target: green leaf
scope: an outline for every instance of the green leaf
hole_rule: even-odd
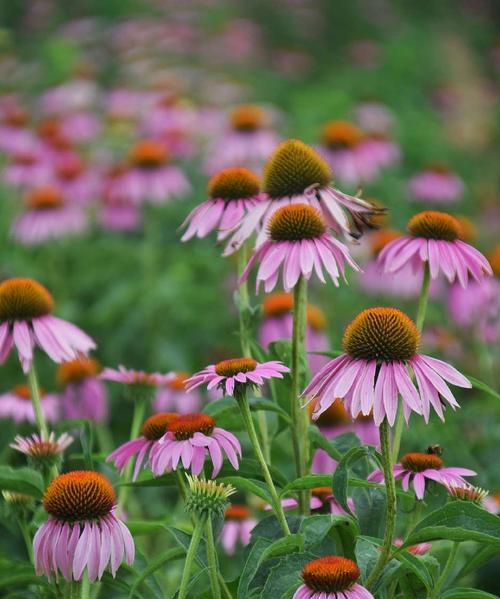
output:
[[[500,394],[488,385],[480,380],[474,377],[469,375],[465,375],[469,380],[474,388],[481,390],[495,398],[495,399],[500,400]]]
[[[218,426],[231,430],[244,430],[244,424],[236,400],[232,397],[223,397],[215,401],[208,402],[202,411],[216,419]]]
[[[262,470],[257,460],[249,458],[243,458],[240,462],[238,471],[237,472],[238,476],[257,480],[264,481]],[[269,464],[268,466],[271,476],[274,482],[281,487],[286,485],[288,481],[286,477],[275,467]],[[234,476],[235,471],[234,469],[230,464],[225,462],[222,467],[218,478]]]
[[[249,399],[250,409],[254,411],[262,410],[267,411],[272,411],[278,413],[287,423],[291,423],[291,419],[288,413],[279,406],[276,402],[261,398],[253,397]]]
[[[306,563],[318,556],[312,553],[294,553],[281,558],[277,565],[272,568],[268,576],[262,592],[261,597],[271,597],[274,599],[291,599],[294,593],[302,582],[300,574]]]
[[[327,537],[336,543],[336,553],[352,557],[354,557],[354,550],[356,538],[359,536],[359,528],[355,520],[349,516],[345,515],[318,515],[308,517],[303,520],[300,527],[300,532],[304,534],[305,540],[305,548],[311,550],[318,547]]]
[[[447,591],[440,596],[440,599],[498,599],[498,596],[477,589],[469,588],[457,588]]]
[[[317,427],[318,426],[311,425],[308,431],[309,437],[312,445],[315,449],[319,448],[324,450],[327,454],[335,460],[339,462],[342,458],[342,455],[338,449],[332,445],[332,443],[323,436]]]
[[[165,528],[167,524],[165,521],[157,521],[151,520],[147,521],[133,520],[128,520],[126,524],[132,534],[132,535],[136,535],[149,534]]]
[[[21,493],[37,498],[42,498],[45,488],[44,482],[40,473],[33,469],[26,467],[18,468],[14,468],[6,466],[0,466],[0,489],[3,490]]]
[[[134,582],[130,589],[128,598],[132,599],[137,596],[136,592],[144,581],[157,570],[169,562],[179,558],[185,555],[184,549],[180,547],[175,548],[171,548],[160,554],[160,556],[149,565]],[[130,522],[129,527],[130,529]]]
[[[5,559],[0,559],[0,589],[6,589],[10,587],[16,588],[27,587],[30,585],[44,586],[48,586],[47,580],[43,577],[36,576],[32,565],[26,563]]]
[[[457,580],[471,572],[473,572],[482,565],[487,562],[500,553],[500,546],[496,545],[489,546],[488,544],[478,549],[476,545],[474,554],[469,556],[464,565],[457,576]]]
[[[432,576],[429,573],[423,559],[410,553],[407,550],[396,554],[395,558],[403,564],[405,568],[417,577],[420,582],[424,585],[427,590],[432,590],[434,583]]]
[[[279,497],[289,494],[294,491],[310,489],[317,487],[329,487],[331,484],[331,475],[325,475],[313,474],[298,478],[286,485],[282,490]]]
[[[226,476],[228,477],[218,478],[218,481],[231,484],[239,490],[252,493],[270,504],[272,501],[266,484],[257,480],[248,479],[238,476]]]
[[[479,542],[500,545],[500,518],[490,513],[473,503],[465,501],[453,501],[429,514],[416,525],[410,533],[402,547],[404,548],[417,543],[439,539],[447,539],[455,541],[464,541],[473,540]]]
[[[154,487],[177,486],[177,480],[175,474],[173,473],[164,474],[164,475],[156,477],[152,475],[149,471],[143,471],[139,476],[138,480],[133,482],[123,483],[119,483],[115,486],[120,487],[120,486],[137,487]]]

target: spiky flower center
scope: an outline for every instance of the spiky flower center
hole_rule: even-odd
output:
[[[494,247],[487,255],[489,261],[494,274],[496,277],[500,277],[500,244]]]
[[[466,242],[471,243],[478,237],[478,231],[476,225],[467,217],[461,215],[455,217],[459,223],[460,227],[460,239]]]
[[[61,161],[56,167],[56,171],[59,178],[65,181],[69,182],[73,181],[79,177],[83,172],[84,168],[83,164],[81,160],[78,156],[68,156]]]
[[[332,487],[328,487],[327,486],[323,487],[318,487],[311,489],[311,495],[319,499],[323,502],[325,502],[331,495],[332,497],[333,490],[332,492]]]
[[[462,230],[459,221],[451,215],[443,212],[433,211],[424,211],[413,216],[408,223],[407,227],[410,234],[414,237],[418,237],[428,239],[440,240],[452,242],[462,237]]]
[[[254,197],[260,192],[260,182],[258,177],[253,172],[246,168],[240,167],[230,167],[222,170],[214,175],[210,180],[208,184],[208,192],[211,198],[215,199],[219,198],[227,201]]]
[[[45,210],[58,209],[64,205],[64,200],[60,190],[53,186],[41,186],[43,187],[38,187],[30,191],[25,200],[26,208],[30,210]]]
[[[333,556],[327,556],[311,561],[305,565],[302,573],[302,577],[307,587],[312,590],[319,593],[331,593],[343,591],[350,589],[356,582],[359,579],[360,571],[356,564],[351,560],[343,557]]]
[[[46,490],[43,501],[45,509],[50,515],[60,520],[71,522],[99,519],[109,514],[115,504],[116,498],[114,490],[108,479],[99,473],[90,471],[73,471],[59,476],[52,481]]]
[[[236,358],[222,361],[216,364],[215,369],[216,374],[220,376],[231,377],[241,373],[245,373],[256,370],[258,362],[251,358]]]
[[[228,497],[235,493],[234,487],[211,480],[205,480],[187,475],[189,486],[189,491],[186,498],[186,508],[189,512],[193,512],[201,516],[211,516],[215,515],[219,516],[223,515],[228,504]]]
[[[132,148],[129,154],[130,161],[134,166],[145,169],[154,169],[159,167],[168,162],[169,156],[168,151],[162,143],[154,140],[144,140],[135,144]]]
[[[269,159],[265,167],[263,181],[263,190],[272,198],[279,198],[301,194],[310,186],[315,185],[322,187],[327,187],[332,178],[331,168],[316,151],[299,140],[288,140],[280,144]]]
[[[450,495],[455,499],[464,501],[468,501],[479,504],[484,500],[488,493],[485,489],[468,484],[462,486],[453,486],[449,485],[447,488]]]
[[[29,320],[50,314],[53,310],[54,304],[53,298],[47,289],[35,280],[27,278],[13,278],[5,281],[0,284],[0,321]]]
[[[438,455],[426,453],[410,452],[403,456],[400,461],[401,465],[407,470],[417,473],[430,469],[440,470],[444,464],[442,459]]]
[[[64,387],[72,383],[79,383],[88,378],[97,376],[101,372],[102,368],[99,362],[92,358],[81,357],[71,361],[65,362],[59,365],[57,373],[57,381],[60,386]]]
[[[248,507],[244,505],[240,504],[231,504],[225,511],[224,515],[226,520],[243,521],[248,519],[251,517],[251,513]]]
[[[348,355],[358,359],[384,361],[388,362],[410,360],[417,351],[419,340],[419,333],[413,321],[400,310],[393,308],[378,307],[365,310],[356,316],[346,329],[343,338],[343,346]]]
[[[279,318],[292,313],[293,309],[293,295],[285,292],[276,292],[264,298],[263,305],[263,314],[265,318]],[[327,321],[324,312],[317,306],[312,304],[308,304],[307,309],[307,321],[309,326],[316,331],[324,331],[327,327]]]
[[[339,149],[355,147],[363,138],[363,133],[357,126],[347,121],[331,121],[322,128],[321,135],[321,140],[323,144],[330,149],[334,150]]]
[[[173,433],[177,440],[184,440],[192,438],[195,433],[199,432],[209,436],[211,435],[216,425],[215,420],[209,415],[201,413],[192,413],[190,414],[180,415],[173,419],[168,426],[168,430]]]
[[[31,401],[31,392],[29,386],[25,384],[21,384],[13,386],[12,393],[19,398],[29,401]],[[45,391],[40,388],[39,392],[42,398],[45,394]]]
[[[326,226],[322,216],[318,210],[306,204],[293,204],[280,208],[274,213],[269,222],[268,229],[270,237],[274,241],[298,241],[308,239],[313,239],[321,237],[326,231]]]
[[[229,117],[232,128],[241,132],[252,132],[264,127],[266,124],[267,119],[264,110],[259,107],[254,105],[247,104],[245,105],[241,105],[234,108]]]
[[[174,391],[181,392],[185,391],[185,381],[189,378],[189,374],[185,372],[177,372],[173,378],[168,382],[167,387]]]
[[[340,398],[336,398],[334,402],[320,415],[316,422],[321,427],[333,427],[351,422],[349,415],[344,406]],[[311,414],[320,399],[316,399],[309,403]]]
[[[391,242],[401,237],[401,233],[393,229],[381,229],[370,234],[369,239],[373,256],[376,257],[381,252],[383,248]]]
[[[140,431],[142,436],[151,441],[159,440],[166,433],[169,426],[174,419],[178,417],[178,413],[170,413],[167,412],[163,413],[158,413],[146,419],[143,424]]]

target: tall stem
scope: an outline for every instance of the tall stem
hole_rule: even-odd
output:
[[[85,571],[82,577],[80,592],[80,599],[89,599],[90,597],[90,582],[88,576],[88,575]]]
[[[23,537],[30,562],[33,563],[33,548],[31,536],[29,530],[28,524],[25,517],[20,517],[19,522],[19,526]]]
[[[290,535],[290,531],[282,508],[281,503],[262,451],[259,442],[254,425],[247,397],[245,393],[238,398],[238,402],[241,412],[254,452],[259,463],[265,480],[268,486],[272,500],[272,507],[285,535]]]
[[[238,311],[239,317],[240,339],[243,357],[252,357],[248,319],[250,309],[250,305],[247,280],[246,280],[239,285],[238,291],[239,293]],[[267,421],[265,411],[259,410],[257,415],[263,452],[267,462],[271,463],[271,457],[269,437]],[[247,264],[247,256],[246,245],[243,245],[238,252],[238,281],[241,277]],[[260,394],[260,391],[255,392]]]
[[[422,332],[426,314],[428,302],[430,282],[430,270],[428,262],[425,262],[424,265],[422,285],[419,297],[416,318],[416,326],[420,334]],[[402,407],[399,406],[397,417],[394,429],[393,444],[393,452],[392,457],[394,462],[398,460],[402,434],[404,426],[404,416]]]
[[[27,375],[32,404],[34,409],[36,422],[41,435],[44,439],[48,439],[48,430],[41,404],[41,398],[37,375],[33,358]]]
[[[291,411],[293,444],[297,477],[307,476],[309,464],[309,442],[308,438],[309,416],[308,411],[300,407],[300,374],[301,360],[304,350],[307,322],[307,280],[301,275],[294,289],[293,317],[291,391]],[[309,503],[310,491],[305,490],[299,493],[299,507],[301,514],[305,515],[309,514]]]
[[[196,521],[190,543],[186,556],[181,582],[178,595],[178,599],[185,599],[187,592],[190,576],[197,549],[202,536],[203,530],[205,523],[205,519],[199,518]]]
[[[454,542],[452,546],[445,565],[443,570],[433,589],[430,599],[436,599],[440,594],[441,589],[445,583],[454,564],[459,548],[459,542]]]
[[[390,434],[390,428],[386,418],[380,425],[380,432],[381,448],[383,472],[386,491],[386,517],[385,530],[383,544],[378,560],[375,565],[366,582],[365,585],[369,590],[377,580],[389,559],[391,552],[395,528],[397,504],[395,482],[393,472],[393,463],[391,457]]]
[[[221,599],[221,593],[218,576],[218,564],[213,532],[213,527],[211,518],[209,516],[206,523],[206,540],[207,560],[212,593],[213,599]]]
[[[130,441],[138,437],[143,420],[148,399],[145,394],[142,392],[135,397],[134,404],[134,409],[130,434]],[[127,501],[130,490],[130,486],[121,486],[119,494],[117,511],[119,515],[122,511]],[[123,482],[127,483],[130,482],[133,468],[134,465],[133,460],[130,460],[125,469],[123,478]]]

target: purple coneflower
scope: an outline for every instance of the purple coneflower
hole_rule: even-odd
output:
[[[333,492],[331,487],[317,487],[312,489],[311,488],[310,507],[311,511],[317,513],[330,513],[336,515],[346,515],[345,511],[337,502],[334,497]],[[291,497],[287,497],[280,502],[284,510],[297,508],[299,504],[297,500]],[[351,497],[346,500],[351,511],[355,512],[355,506]]]
[[[0,363],[4,363],[10,353],[11,349],[15,345],[25,374],[30,368],[33,357],[33,348],[38,345],[56,363],[72,360],[81,354],[85,355],[96,346],[94,341],[76,326],[51,314],[54,307],[54,301],[48,290],[35,280],[27,278],[12,278],[0,283]]]
[[[61,462],[62,453],[70,446],[74,439],[69,434],[64,433],[57,437],[53,431],[46,437],[35,433],[28,437],[23,437],[17,434],[13,442],[10,447],[26,455],[28,459],[28,463],[36,467],[41,467],[48,470],[51,467]]]
[[[307,562],[302,571],[302,578],[304,582],[293,595],[293,599],[374,599],[373,595],[365,588],[358,583],[361,573],[355,562],[347,558],[336,556],[326,556]]]
[[[232,504],[225,510],[224,517],[224,522],[220,536],[220,541],[226,554],[231,556],[235,554],[238,542],[243,546],[249,545],[252,530],[255,526],[257,522],[252,516],[248,507],[244,505]]]
[[[73,152],[67,152],[54,160],[54,184],[62,190],[64,196],[71,199],[72,202],[80,205],[87,205],[98,197],[100,190],[100,181],[95,170],[85,165],[81,157],[77,154]]]
[[[51,482],[45,493],[43,503],[49,518],[38,530],[33,541],[35,568],[38,575],[43,574],[50,578],[53,573],[57,579],[59,572],[68,581],[79,581],[86,572],[90,581],[100,580],[105,570],[109,570],[114,577],[122,561],[132,566],[135,552],[133,539],[128,529],[114,513],[116,498],[113,487],[103,475],[90,471],[73,471],[59,476]]]
[[[166,374],[156,373],[148,373],[144,371],[139,371],[125,368],[123,365],[119,365],[117,369],[106,368],[101,372],[100,377],[101,379],[120,383],[128,385],[135,385],[149,387],[159,387],[168,384],[171,380],[173,375],[170,373]]]
[[[21,152],[15,153],[10,157],[8,162],[3,171],[2,176],[7,184],[14,187],[35,187],[43,185],[47,183],[50,177],[51,172],[50,163],[45,159],[42,149],[36,145]]]
[[[203,469],[205,460],[208,452],[213,465],[213,470],[211,478],[215,478],[221,469],[223,461],[223,451],[234,468],[239,469],[238,456],[241,457],[241,447],[237,438],[231,433],[216,426],[216,422],[211,416],[201,413],[192,413],[178,416],[169,423],[167,432],[150,450],[150,465],[153,472],[157,477],[168,471],[175,470],[181,465],[195,476],[199,475]]]
[[[197,390],[186,391],[186,383],[190,376],[188,373],[178,372],[174,372],[172,378],[163,386],[158,389],[154,402],[154,409],[157,411],[167,411],[171,410],[181,414],[191,413],[199,411],[201,403],[200,395]]]
[[[464,193],[464,184],[460,177],[447,168],[439,164],[430,166],[412,177],[408,183],[408,189],[411,199],[416,201],[432,203],[452,203],[458,201]]]
[[[26,422],[36,423],[36,419],[30,392],[28,385],[21,384],[14,386],[11,390],[0,395],[0,418],[11,418],[15,423]],[[41,407],[45,420],[49,422],[54,422],[58,420],[60,412],[60,399],[57,394],[45,393],[43,389],[39,389]]]
[[[373,410],[374,422],[378,426],[386,417],[391,427],[394,423],[400,395],[406,420],[412,411],[423,415],[428,422],[431,404],[440,418],[444,420],[443,409],[446,402],[454,409],[459,406],[445,381],[461,387],[470,388],[472,384],[452,366],[440,360],[417,353],[420,335],[413,321],[401,311],[394,308],[379,307],[363,310],[346,328],[343,339],[344,353],[331,361],[314,377],[302,394],[309,398],[320,397],[313,413],[313,419],[317,419],[337,398],[341,398],[353,418],[361,414],[367,415]],[[414,384],[408,371],[409,366],[414,372],[418,388]]]
[[[432,544],[424,542],[407,547],[406,550],[414,555],[425,555],[432,548]],[[402,546],[404,542],[402,538],[397,538],[393,540],[393,545],[398,548]]]

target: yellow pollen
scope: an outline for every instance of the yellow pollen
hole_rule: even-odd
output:
[[[414,237],[419,237],[427,239],[432,239],[452,242],[462,237],[463,232],[459,221],[453,216],[444,212],[432,211],[424,211],[413,216],[408,223],[407,227],[410,234]]]
[[[153,441],[160,439],[166,432],[171,422],[178,417],[178,413],[157,413],[145,420],[141,429],[141,435],[147,439]]]
[[[60,364],[58,368],[56,377],[59,385],[64,387],[72,383],[81,383],[84,379],[97,376],[101,372],[102,368],[98,361],[92,358],[88,358],[82,357]]]
[[[363,138],[363,133],[357,126],[347,121],[332,121],[323,126],[321,133],[321,141],[327,148],[335,150],[336,149],[348,148],[356,146]]]
[[[264,127],[267,125],[267,120],[266,113],[260,107],[249,104],[241,105],[234,108],[229,117],[230,122],[233,129],[243,132],[251,132]]]
[[[405,361],[411,359],[418,349],[419,333],[413,321],[405,314],[399,310],[394,308],[377,307],[365,310],[356,316],[346,329],[343,338],[343,346],[348,355],[353,358],[391,362],[396,361]]]
[[[32,189],[26,198],[25,203],[27,210],[45,210],[58,209],[64,205],[64,201],[61,193],[55,186],[43,186]]]
[[[332,173],[330,168],[323,158],[311,147],[298,140],[288,140],[283,142],[278,146],[269,159],[264,169],[263,186],[264,191],[272,198],[279,198],[303,194],[305,190],[311,186],[327,187],[332,179]]]
[[[306,239],[313,239],[321,237],[326,231],[326,225],[320,212],[316,209],[306,204],[292,204],[280,208],[274,213],[269,222],[268,227],[269,235],[273,241],[298,241]]]
[[[343,557],[331,556],[326,556],[307,563],[302,572],[302,577],[307,587],[312,590],[318,593],[333,593],[349,590],[356,582],[360,576],[360,571],[356,564],[351,560]]]
[[[129,158],[133,165],[145,169],[152,169],[157,168],[167,163],[169,159],[169,155],[167,150],[163,144],[154,140],[144,140],[135,144],[130,151]]]
[[[255,197],[260,192],[260,182],[258,177],[253,172],[246,168],[240,167],[234,167],[221,170],[211,178],[208,184],[208,192],[210,197],[214,199],[235,200]]]
[[[238,374],[239,373],[244,373],[252,371],[257,367],[257,362],[251,358],[237,358],[235,359],[230,359],[222,361],[216,364],[215,369],[216,374],[220,376],[230,377]]]
[[[442,468],[444,464],[442,459],[438,455],[426,453],[410,452],[403,456],[400,461],[401,465],[407,470],[417,473],[429,469],[434,469],[438,470]]]
[[[52,312],[54,305],[53,298],[47,289],[35,280],[27,278],[13,278],[5,281],[0,284],[0,321],[29,320],[46,315]]]

